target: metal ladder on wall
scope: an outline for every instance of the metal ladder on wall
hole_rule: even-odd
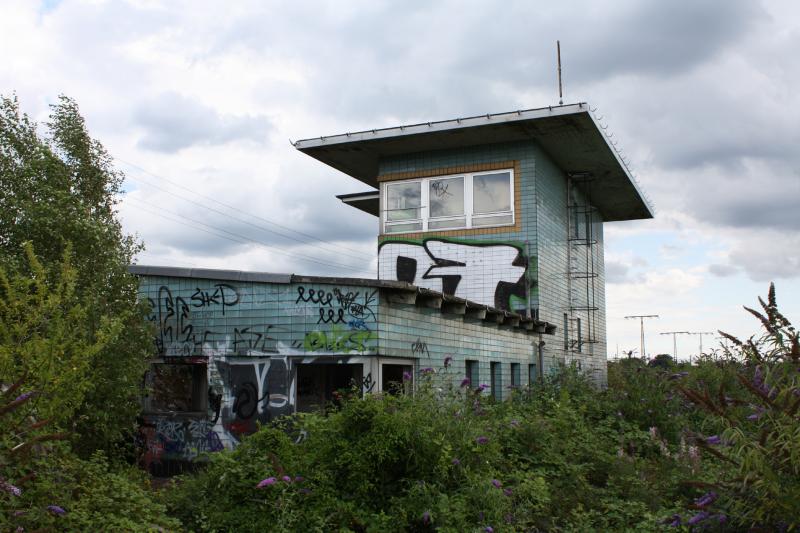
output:
[[[599,309],[596,300],[596,281],[599,275],[595,270],[595,253],[597,249],[597,240],[595,234],[595,224],[600,221],[595,207],[591,205],[591,185],[593,178],[589,173],[571,173],[567,179],[567,256],[568,270],[567,274],[568,294],[568,361],[577,360],[580,367],[581,355],[594,356],[594,345],[598,342],[597,333],[597,313]],[[583,192],[583,202],[577,202],[576,190]]]

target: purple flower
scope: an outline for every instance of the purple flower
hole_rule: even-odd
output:
[[[715,516],[720,524],[723,524],[727,522],[727,517],[725,514],[719,513],[721,514],[715,515]]]
[[[696,506],[702,508],[706,507],[712,503],[717,500],[718,496],[714,491],[710,491],[694,501]]]
[[[512,496],[513,492],[511,488],[507,488],[503,490],[504,494],[504,495],[508,497]]]
[[[513,418],[510,422],[511,427],[518,427],[520,426],[520,422],[518,420],[514,419]]]
[[[420,369],[420,374],[422,375],[426,375],[434,373],[434,369],[429,367],[424,368]]]
[[[304,481],[304,477],[300,476],[296,476],[294,479],[294,481],[298,483]]]
[[[481,384],[477,387],[477,391],[482,392],[490,387],[486,384]]]
[[[282,478],[283,481],[287,483],[291,483],[292,482],[292,478],[290,476],[284,475]]]
[[[412,377],[412,376],[411,372],[405,371],[404,370],[402,378],[404,382],[405,381],[411,381]]]
[[[460,386],[461,388],[468,387],[471,385],[471,381],[469,377],[466,377],[461,381]]]
[[[491,526],[487,526],[484,528],[484,532],[487,533],[493,533],[494,531],[494,530]]]
[[[760,366],[756,366],[753,377],[752,383],[757,387],[761,387],[763,384],[763,372],[761,366],[759,365]]]
[[[257,488],[263,488],[269,486],[274,485],[277,481],[275,477],[270,477],[261,481],[257,484]]]
[[[300,488],[298,492],[305,495],[311,494],[311,489],[305,488]]]
[[[500,488],[502,487],[502,483],[498,480],[497,479],[493,479],[491,482],[494,487],[499,489]]]
[[[662,523],[668,524],[671,527],[678,527],[682,524],[682,519],[680,515],[678,514],[673,514],[672,516],[664,520]]]
[[[751,405],[751,407],[755,412],[747,417],[747,420],[754,421],[758,420],[762,417],[766,410],[763,408],[764,407]]]
[[[423,513],[422,517],[422,521],[425,526],[429,525],[431,520],[430,513],[427,511]]]
[[[480,436],[476,438],[476,443],[479,444],[483,445],[488,443],[489,441],[488,437],[482,436]]]
[[[14,402],[20,401],[24,401],[28,399],[35,394],[36,394],[36,391],[31,391],[24,393],[15,398]]]
[[[712,435],[714,436],[710,436],[705,439],[706,444],[711,445],[717,445],[722,444],[722,439],[717,435]]]
[[[454,458],[453,460],[452,458],[452,465],[457,466],[459,466],[461,463],[459,459],[458,458]]]
[[[0,480],[0,489],[1,489],[15,496],[21,496],[22,492],[21,489],[1,479]]]
[[[451,365],[453,359],[451,356],[447,356],[444,360],[444,367],[447,368]]]
[[[701,511],[688,520],[687,523],[689,525],[695,525],[702,521],[706,520],[711,515],[705,511]]]
[[[56,515],[62,515],[66,513],[66,512],[62,507],[55,505],[49,505],[48,507],[47,505],[47,510]]]

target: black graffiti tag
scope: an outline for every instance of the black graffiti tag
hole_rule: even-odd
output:
[[[189,342],[192,337],[193,327],[190,321],[190,308],[182,297],[174,298],[168,286],[160,286],[156,303],[149,299],[153,309],[153,316],[149,319],[158,324],[158,335],[155,341],[158,353],[163,354],[167,345],[177,341],[184,343]]]
[[[234,328],[233,350],[236,351],[243,349],[257,350],[263,352],[278,352],[274,346],[276,339],[268,333],[274,327],[271,325],[263,326],[263,332],[258,331],[262,326],[256,326],[241,328]]]
[[[345,323],[344,314],[344,310],[340,308],[336,310],[332,309],[333,308],[328,309],[321,307],[319,309],[319,318],[317,324],[323,323],[328,324],[332,324]]]
[[[440,198],[447,196],[452,196],[452,194],[448,192],[449,184],[445,183],[442,181],[435,181],[431,183],[431,187],[435,195]]]
[[[413,356],[420,356],[425,355],[430,358],[430,353],[428,349],[427,343],[423,342],[419,337],[416,342],[413,343],[411,348]]]
[[[234,306],[239,302],[240,298],[239,294],[235,287],[227,284],[215,284],[213,290],[214,291],[197,288],[195,293],[191,297],[194,307],[198,308],[207,307],[213,305],[222,305],[222,315],[224,316],[226,307]]]
[[[321,306],[326,306],[331,307],[331,302],[334,296],[332,293],[321,290],[309,289],[307,292],[304,286],[300,286],[297,288],[298,294],[295,304],[301,302],[317,304]]]

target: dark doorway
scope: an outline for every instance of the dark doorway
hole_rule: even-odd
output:
[[[387,393],[396,394],[405,391],[405,382],[402,375],[407,372],[409,376],[413,376],[412,367],[411,365],[394,364],[382,364],[382,377],[381,390]],[[411,383],[411,380],[406,380],[410,383]]]
[[[305,412],[323,409],[326,404],[334,399],[334,392],[351,389],[354,385],[360,389],[363,377],[363,364],[299,364],[297,368],[297,411]]]

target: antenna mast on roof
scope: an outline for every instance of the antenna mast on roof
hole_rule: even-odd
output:
[[[561,61],[560,44],[560,40],[557,40],[557,53],[558,75],[559,99],[559,105],[563,105],[562,77]]]

